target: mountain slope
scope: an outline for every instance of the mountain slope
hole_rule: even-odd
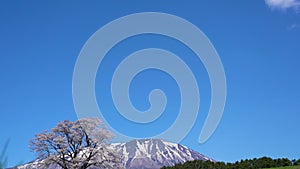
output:
[[[160,168],[163,166],[170,166],[174,165],[178,163],[183,163],[187,161],[198,160],[205,160],[215,161],[197,152],[179,144],[178,144],[156,139],[146,139],[144,140],[134,140],[126,143],[122,143],[112,144],[115,150],[122,154],[124,159],[124,164],[127,169],[153,169]]]
[[[123,165],[127,169],[158,169],[164,166],[172,166],[179,163],[183,163],[187,161],[200,160],[205,160],[214,161],[214,160],[203,155],[193,150],[179,144],[169,142],[157,139],[145,139],[141,140],[133,140],[129,142],[123,143],[115,143],[111,144],[108,148],[112,149],[117,152],[122,156],[123,160]],[[18,169],[25,169],[29,168],[30,169],[38,168],[39,161],[34,161],[36,162],[29,163],[18,167]],[[51,169],[56,168],[61,168],[56,165],[51,165],[50,167]]]

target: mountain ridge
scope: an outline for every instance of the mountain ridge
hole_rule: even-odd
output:
[[[172,166],[179,163],[183,163],[187,161],[199,160],[203,160],[216,161],[199,153],[187,147],[180,144],[168,142],[164,140],[154,139],[142,139],[138,140],[134,140],[124,143],[115,143],[111,145],[118,151],[123,154],[124,162],[125,167],[129,169],[153,169],[160,168],[164,166]]]
[[[188,161],[199,160],[207,161],[207,160],[215,162],[216,161],[200,153],[180,144],[168,142],[168,141],[157,139],[135,139],[137,140],[132,140],[128,142],[120,143],[113,143],[109,145],[109,148],[119,153],[122,157],[122,162],[123,166],[127,169],[158,169],[164,166],[172,166],[179,163],[183,163]],[[17,169],[36,168],[38,163],[37,161],[17,167]],[[53,165],[49,168],[60,168],[60,167]]]

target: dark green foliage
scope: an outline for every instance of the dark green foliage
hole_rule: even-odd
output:
[[[293,165],[300,165],[300,159],[296,160],[297,159],[293,160]]]
[[[201,160],[190,161],[183,164],[178,164],[172,167],[164,167],[161,169],[258,169],[262,168],[279,167],[296,165],[300,163],[300,159],[298,160],[294,160],[293,162],[286,158],[273,159],[268,157],[260,157],[262,158],[247,159],[235,162],[235,163],[214,162],[208,161],[199,161]]]

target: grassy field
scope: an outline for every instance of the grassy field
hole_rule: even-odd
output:
[[[296,166],[291,166],[283,167],[271,168],[267,168],[270,169],[300,169],[300,165]]]

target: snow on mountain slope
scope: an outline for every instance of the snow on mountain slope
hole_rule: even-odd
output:
[[[111,144],[108,148],[118,152],[122,157],[123,165],[127,169],[158,169],[164,166],[172,166],[179,163],[183,163],[187,161],[200,160],[207,160],[214,161],[214,160],[203,155],[193,150],[179,144],[167,142],[167,141],[156,139],[144,139],[140,140],[134,140],[124,143],[115,143]],[[36,162],[29,163],[18,167],[18,169],[35,169],[39,168],[38,166],[39,162],[35,161]],[[50,165],[49,169],[60,169],[59,165],[52,164],[54,165]]]
[[[178,144],[156,139],[145,139],[143,140],[135,140],[125,143],[118,143],[112,144],[116,151],[123,155],[124,163],[127,169],[153,169],[160,168],[163,166],[170,166],[174,165],[178,163],[183,163],[187,161],[200,160],[205,160],[215,161],[197,152],[179,144]]]

